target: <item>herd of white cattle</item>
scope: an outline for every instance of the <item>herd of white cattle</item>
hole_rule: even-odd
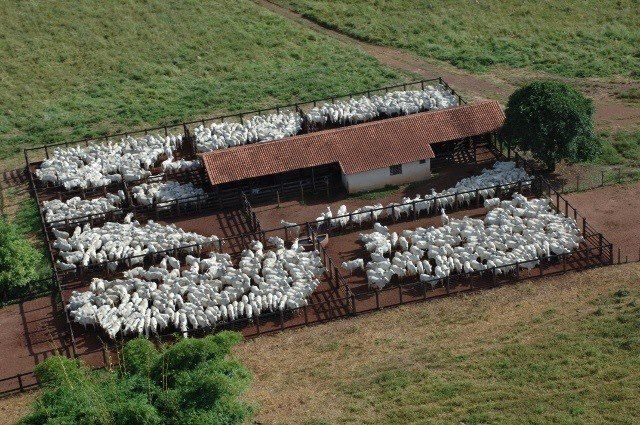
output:
[[[381,289],[390,283],[393,277],[417,276],[421,282],[428,282],[433,285],[453,273],[462,274],[495,269],[496,274],[508,273],[518,267],[530,270],[539,264],[540,258],[569,253],[578,248],[583,239],[575,220],[556,213],[547,199],[528,199],[517,192],[510,201],[494,198],[485,200],[485,206],[489,211],[483,220],[470,218],[450,219],[442,212],[443,226],[405,230],[399,234],[378,223],[374,223],[374,232],[360,235],[360,240],[370,254],[370,260],[366,262],[361,258],[343,263],[343,267],[351,271],[361,268],[366,270],[367,281],[370,287]]]
[[[105,186],[116,182],[138,180],[151,175],[151,167],[158,162],[161,157],[166,156],[165,165],[174,162],[173,156],[175,151],[182,145],[182,135],[169,135],[165,137],[147,135],[142,137],[136,138],[130,136],[123,138],[120,142],[109,141],[105,143],[93,143],[88,146],[59,147],[55,149],[51,157],[43,161],[41,165],[35,172],[36,177],[44,182],[63,186],[66,190]]]
[[[386,217],[392,217],[396,220],[405,215],[416,213],[437,211],[443,208],[448,209],[454,206],[457,199],[459,206],[468,206],[475,198],[476,189],[481,201],[495,196],[497,186],[504,187],[515,186],[519,181],[525,186],[530,184],[531,178],[523,168],[517,167],[514,162],[495,162],[492,168],[482,170],[480,174],[461,179],[455,186],[437,193],[433,188],[431,193],[423,196],[419,194],[412,198],[404,197],[401,203],[390,203],[385,206],[378,204],[359,208],[349,213],[345,205],[341,205],[334,216],[329,206],[316,220],[323,229],[340,228],[352,224],[361,225],[365,223],[372,223]]]
[[[431,110],[447,108],[458,105],[458,98],[442,85],[434,87],[429,86],[423,90],[393,91],[383,95],[363,96],[344,101],[340,100],[314,107],[308,113],[302,114],[287,111],[273,114],[255,116],[241,123],[231,122],[213,123],[207,126],[201,124],[194,131],[198,151],[204,152],[257,142],[275,140],[295,135],[301,132],[304,120],[315,127],[321,128],[327,125],[348,125],[366,122],[377,118],[411,114]]]
[[[124,223],[112,222],[107,222],[100,227],[92,228],[89,223],[76,227],[72,234],[56,229],[52,229],[55,239],[52,245],[57,251],[59,258],[56,262],[56,266],[63,271],[76,270],[79,265],[86,267],[90,265],[107,264],[108,269],[113,271],[117,269],[118,261],[132,257],[131,264],[141,264],[145,255],[173,249],[182,249],[196,245],[210,245],[220,239],[215,236],[207,237],[191,232],[187,232],[173,224],[163,225],[150,220],[144,225],[131,219],[133,215],[129,214],[124,218]],[[190,247],[187,251],[191,252],[196,249]]]
[[[324,272],[324,267],[317,251],[307,252],[295,242],[288,250],[281,238],[270,238],[270,243],[274,245],[275,249],[265,250],[262,243],[255,241],[243,252],[236,268],[228,254],[213,253],[207,258],[198,258],[188,255],[184,264],[168,255],[156,266],[148,268],[137,267],[125,272],[123,278],[114,280],[94,279],[87,291],[72,293],[67,306],[71,319],[80,324],[101,327],[112,339],[119,335],[150,335],[171,328],[187,334],[189,329],[207,328],[221,321],[258,316],[262,313],[295,308],[307,305],[309,297],[320,284],[319,278]]]
[[[93,199],[82,199],[76,196],[64,201],[57,199],[49,201],[44,201],[42,207],[45,220],[47,223],[51,223],[54,227],[63,225],[66,220],[70,221],[89,216],[98,217],[107,213],[118,210],[121,206],[125,199],[124,191],[120,190],[116,194],[108,193],[106,196]]]
[[[104,196],[91,199],[82,199],[76,196],[64,201],[57,199],[43,202],[42,207],[45,221],[53,227],[61,227],[66,225],[66,221],[73,222],[79,222],[83,219],[104,217],[106,213],[121,210],[126,197],[124,191],[118,190],[116,194],[108,193]],[[142,183],[131,188],[131,195],[134,206],[149,206],[155,203],[165,203],[170,201],[190,199],[205,195],[205,191],[191,183],[181,183],[169,180],[165,182]]]

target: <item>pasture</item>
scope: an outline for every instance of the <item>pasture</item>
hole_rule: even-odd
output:
[[[280,4],[289,5],[306,17],[359,39],[376,44],[408,50],[425,58],[437,59],[474,72],[485,72],[497,67],[522,68],[569,77],[598,77],[621,76],[638,79],[640,64],[638,54],[640,17],[637,3],[632,0],[619,1],[607,0],[603,2],[575,0],[556,2],[481,1],[463,2],[457,0],[417,2],[406,0],[391,0],[376,2],[357,0],[319,1],[310,0],[279,0]]]
[[[548,279],[507,286],[484,292],[404,307],[249,341],[238,347],[237,353],[255,373],[255,382],[248,396],[261,404],[256,420],[264,424],[287,423],[327,424],[350,423],[468,423],[630,423],[640,415],[637,399],[640,395],[638,306],[640,295],[636,283],[640,276],[638,263],[580,272]]]
[[[0,29],[0,59],[5,65],[0,72],[0,105],[5,112],[0,119],[0,158],[15,157],[24,147],[83,138],[212,115],[220,111],[230,112],[360,90],[373,86],[380,86],[400,78],[402,74],[381,66],[371,57],[292,23],[246,0],[232,1],[154,1],[139,3],[110,1],[71,3],[63,1],[41,2],[6,2],[3,6],[4,23]]]

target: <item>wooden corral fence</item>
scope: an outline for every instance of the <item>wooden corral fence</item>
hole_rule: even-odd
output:
[[[262,187],[251,190],[231,189],[214,192],[207,190],[207,183],[201,184],[205,189],[205,194],[188,197],[178,198],[162,202],[155,201],[148,205],[139,205],[135,202],[131,193],[131,188],[138,184],[171,179],[174,175],[170,174],[153,177],[133,184],[123,183],[118,190],[123,190],[126,197],[122,205],[112,211],[53,221],[45,221],[45,226],[51,238],[53,228],[65,231],[72,231],[75,227],[89,223],[92,227],[100,226],[109,221],[120,221],[129,213],[134,213],[134,219],[159,219],[169,217],[180,217],[199,213],[203,211],[220,211],[234,209],[246,209],[245,201],[250,200],[252,204],[277,203],[293,199],[303,199],[310,196],[330,194],[330,181],[328,177],[313,180],[307,179],[271,186]],[[89,199],[94,196],[88,195],[85,190],[73,191],[70,197],[79,196],[83,199]],[[187,181],[188,176],[195,176],[191,181],[199,181],[196,177],[199,173],[194,172],[179,173],[182,179]],[[108,190],[104,186],[99,192],[100,196],[105,196]],[[39,209],[43,209],[40,196],[36,194]],[[251,219],[249,223],[255,221]]]
[[[18,289],[3,292],[0,302],[0,308],[9,305],[18,304],[48,295],[55,291],[58,283],[51,277],[46,277],[46,278],[35,280],[25,284],[25,285]]]
[[[320,220],[308,222],[309,226],[319,232],[324,232],[334,235],[349,233],[355,230],[371,227],[376,220],[382,224],[389,224],[401,222],[414,221],[420,218],[440,215],[442,207],[448,212],[452,212],[476,208],[482,208],[484,200],[481,193],[487,190],[494,190],[492,197],[506,199],[515,193],[521,193],[525,195],[533,194],[532,189],[535,179],[531,179],[474,190],[457,192],[450,194],[438,196],[429,200],[432,204],[430,208],[420,207],[426,200],[413,200],[406,203],[384,206],[357,213],[351,212],[347,214],[333,217],[329,220]],[[343,218],[348,220],[347,226],[333,226],[330,222],[336,222]],[[454,201],[449,205],[442,202],[453,197]],[[359,216],[360,224],[353,220],[355,216]]]
[[[224,189],[217,191],[220,201],[218,207],[224,208],[234,203],[236,199],[241,196],[245,196],[250,200],[253,205],[272,204],[279,204],[282,202],[290,200],[302,200],[303,203],[306,198],[313,196],[324,196],[329,197],[331,194],[331,184],[329,176],[325,176],[315,179],[304,179],[281,183],[279,184],[254,188],[242,188]]]

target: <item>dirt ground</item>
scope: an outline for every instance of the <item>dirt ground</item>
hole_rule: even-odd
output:
[[[51,297],[43,297],[34,300],[1,308],[0,313],[0,329],[2,329],[2,337],[0,341],[0,379],[14,376],[20,373],[30,373],[37,364],[52,355],[62,353],[70,356],[70,344],[66,325],[63,314],[58,305]],[[4,381],[0,381],[0,391],[17,386],[17,378]],[[23,377],[23,384],[27,385],[36,382],[32,376]]]
[[[253,208],[259,220],[262,228],[266,230],[281,227],[281,220],[303,224],[308,221],[314,221],[329,206],[333,214],[337,213],[338,208],[343,204],[347,206],[348,211],[352,211],[358,208],[378,203],[386,205],[392,202],[401,203],[403,197],[411,197],[417,194],[425,195],[431,193],[432,189],[439,191],[452,187],[461,179],[479,173],[482,169],[491,167],[492,163],[483,164],[465,164],[452,167],[427,180],[407,185],[399,186],[396,190],[386,191],[373,199],[367,199],[367,195],[361,196],[349,196],[344,193],[339,193],[329,199],[310,200],[304,203],[297,201],[289,201],[280,205],[272,204]]]
[[[596,230],[603,233],[607,239],[615,245],[615,249],[621,248],[623,261],[626,255],[631,259],[638,259],[640,254],[640,182],[635,184],[610,186],[579,193],[564,195],[569,201],[588,221]]]

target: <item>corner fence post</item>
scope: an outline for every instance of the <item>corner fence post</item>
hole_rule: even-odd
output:
[[[598,245],[599,249],[599,259],[601,263],[603,263],[602,259],[603,249],[603,237],[602,233],[599,233],[599,241]]]

